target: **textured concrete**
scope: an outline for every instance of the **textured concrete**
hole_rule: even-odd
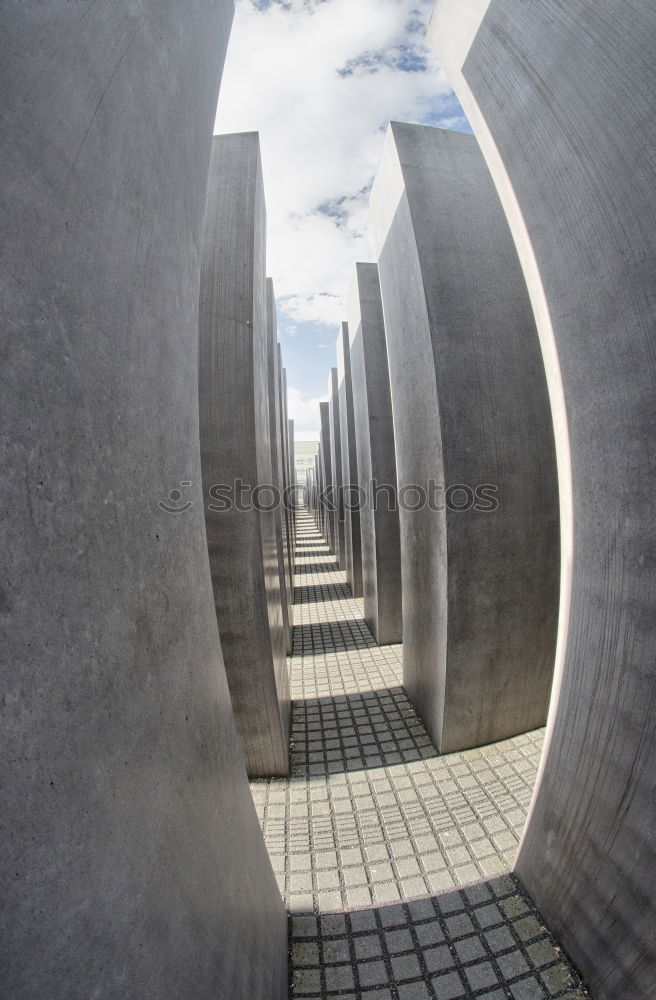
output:
[[[232,15],[232,3],[188,0],[182,17],[178,0],[84,3],[4,3],[0,17],[2,328],[2,631],[0,991],[7,1000],[127,1000],[281,999],[287,995],[286,923],[238,750],[214,612],[205,539],[198,440],[197,377],[198,250],[219,77]]]
[[[587,977],[597,1000],[654,996],[656,973],[654,902],[656,895],[655,789],[656,773],[655,705],[656,585],[654,498],[656,483],[653,442],[656,407],[654,350],[656,239],[656,188],[654,184],[656,8],[645,0],[562,3],[505,1],[473,6],[468,24],[459,3],[440,3],[432,35],[481,143],[512,226],[536,312],[556,420],[563,531],[563,579],[558,667],[541,774],[517,868],[545,915]]]
[[[403,588],[404,681],[411,700],[443,753],[480,745],[540,726],[547,717],[557,630],[559,565],[557,481],[553,435],[546,383],[533,315],[515,248],[486,165],[473,136],[433,128],[392,123],[388,132],[383,161],[371,192],[390,369],[399,491]],[[497,487],[498,510],[483,509],[490,502],[475,492],[486,483]],[[419,510],[411,510],[422,498],[403,489],[415,483],[430,494]],[[461,483],[468,491],[446,492]]]
[[[287,474],[287,439],[285,431],[286,421],[286,398],[284,394],[284,371],[282,363],[282,353],[280,344],[277,344],[277,353],[276,386],[278,397],[279,423],[278,430],[278,437],[280,444],[280,475],[283,486],[283,493],[286,484]],[[285,577],[288,596],[288,606],[291,607],[293,600],[293,544],[291,527],[287,510],[283,510]]]
[[[295,443],[294,420],[288,420],[289,473],[287,488],[288,502],[288,515],[291,527],[291,533],[292,553],[294,556],[295,550],[296,522],[296,492],[295,449]]]
[[[315,506],[313,511],[315,523],[317,528],[320,532],[320,508],[319,497],[321,489],[321,474],[320,451],[320,443],[319,443],[316,456],[315,457],[315,474],[314,478],[315,486]]]
[[[280,432],[282,418],[279,379],[276,305],[272,278],[267,278],[266,287],[267,361],[267,396],[269,416],[271,451],[271,484],[274,488],[276,497],[282,498],[286,483],[284,471],[284,444]],[[276,550],[276,561],[278,574],[282,620],[287,655],[292,652],[292,625],[290,618],[291,590],[287,568],[288,554],[286,515],[282,502],[278,502],[274,511]]]
[[[341,436],[340,404],[339,399],[338,373],[336,368],[331,368],[328,383],[329,422],[330,436],[331,462],[335,486],[335,491],[333,501],[336,507],[335,544],[335,554],[337,563],[340,569],[345,569],[346,562],[345,541],[344,506],[343,471]]]
[[[324,511],[324,506],[322,501],[323,481],[323,465],[322,450],[321,433],[318,445],[317,460],[317,506],[315,519],[319,533],[325,538]]]
[[[349,488],[353,484],[358,484],[358,473],[355,424],[349,343],[349,332],[347,323],[342,322],[336,343],[342,450],[342,480],[350,498],[354,500]],[[344,504],[345,532],[346,579],[354,597],[361,597],[363,592],[360,518],[359,503]]]
[[[401,686],[401,647],[377,647],[362,617],[362,602],[351,597],[344,577],[303,511],[299,517],[296,642],[292,666],[292,771],[289,780],[253,783],[253,793],[279,882],[291,912],[293,998],[341,998],[345,1000],[546,1000],[583,1000],[588,994],[516,878],[509,875],[530,799],[542,745],[542,729],[474,751],[438,756]]]
[[[330,443],[330,418],[328,401],[320,404],[320,457],[322,468],[321,484],[322,488],[320,503],[322,510],[322,516],[323,534],[331,552],[335,552],[336,545],[335,541],[336,533],[336,511],[334,501],[334,479]]]
[[[401,642],[402,625],[401,556],[398,506],[385,502],[386,493],[381,493],[381,503],[375,502],[374,482],[382,487],[390,486],[396,496],[397,483],[393,420],[384,322],[377,264],[358,262],[348,299],[349,337],[358,479],[363,500],[360,516],[364,617],[378,644]]]
[[[230,693],[249,776],[282,775],[288,771],[289,693],[276,536],[276,515],[269,487],[258,497],[238,497],[228,511],[215,501],[213,486],[241,481],[252,490],[272,484],[272,436],[269,417],[268,339],[265,266],[265,210],[257,132],[214,137],[202,245],[199,329],[199,390],[201,455],[207,539],[215,605]]]
[[[290,460],[291,448],[287,399],[287,380],[286,371],[282,366],[282,354],[280,350],[281,375],[282,429],[285,463],[284,467],[285,483],[285,488],[288,489],[290,485]],[[285,513],[288,543],[290,578],[290,591],[293,599],[293,584],[295,549],[295,525],[292,511],[287,507]]]

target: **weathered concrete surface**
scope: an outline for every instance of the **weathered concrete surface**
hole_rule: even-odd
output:
[[[199,329],[199,390],[201,455],[207,539],[215,605],[230,692],[249,776],[286,775],[289,765],[289,684],[277,553],[275,516],[270,487],[272,475],[268,388],[268,347],[265,265],[265,212],[258,133],[214,136],[202,244]],[[235,488],[235,502],[228,510],[213,489],[217,484],[231,486],[241,481],[253,494],[242,499]],[[258,496],[253,492],[259,487],[267,487]]]
[[[277,348],[277,358],[276,381],[279,414],[278,437],[280,444],[280,474],[283,485],[283,491],[286,483],[287,471],[287,442],[285,432],[285,399],[283,395],[283,377],[282,352],[279,342]],[[293,604],[293,554],[292,535],[287,511],[283,509],[285,576],[288,595],[288,607]]]
[[[383,487],[390,486],[396,495],[397,485],[393,419],[384,321],[377,264],[358,262],[348,299],[348,322],[358,480],[363,501],[360,516],[364,616],[375,639],[380,645],[400,642],[402,637],[401,551],[398,506],[384,502],[385,493],[381,495],[381,503],[376,503],[373,482]]]
[[[320,506],[322,510],[322,517],[323,533],[330,551],[335,553],[336,519],[336,512],[334,502],[334,480],[330,444],[330,419],[328,402],[321,402],[320,407],[320,459],[322,468]]]
[[[320,439],[315,460],[316,503],[315,520],[319,531],[323,536],[322,521],[322,506],[321,502],[322,480],[322,472],[321,443]]]
[[[296,546],[296,509],[295,505],[296,497],[295,447],[294,446],[295,439],[294,434],[294,420],[287,420],[288,434],[289,464],[289,473],[286,490],[286,513],[290,529],[292,554],[295,554]],[[285,407],[287,410],[287,392],[285,398]]]
[[[306,469],[306,478],[304,490],[304,502],[309,512],[313,517],[316,509],[316,484],[315,469]]]
[[[481,143],[515,236],[537,317],[556,422],[563,531],[563,576],[559,654],[542,771],[517,864],[520,876],[587,979],[597,1000],[653,996],[656,979],[655,921],[656,871],[654,808],[656,775],[655,704],[656,592],[653,431],[656,415],[654,343],[656,242],[655,162],[656,10],[650,2],[496,2],[472,5],[468,25],[461,4],[441,2],[436,9],[433,38]]]
[[[473,136],[427,127],[391,124],[372,196],[391,381],[399,491],[403,587],[404,685],[442,753],[504,739],[545,723],[550,693],[557,627],[559,565],[557,475],[548,395],[535,324],[517,255],[497,194]],[[485,483],[497,487],[498,510],[488,510],[490,501],[477,492]],[[415,491],[404,492],[413,483],[432,494],[425,503]]]
[[[126,996],[155,1000],[287,997],[286,919],[261,837],[237,743],[212,601],[202,509],[197,400],[198,250],[218,85],[233,3],[190,0],[183,15],[174,0],[85,4],[24,1],[4,5],[0,17],[2,304],[2,633],[0,983],[6,1000],[126,1000]]]
[[[321,489],[321,471],[320,450],[321,446],[319,441],[316,457],[315,455],[314,493],[315,503],[313,512],[315,522],[319,531],[321,529],[319,496]]]
[[[328,394],[331,464],[333,470],[334,486],[333,501],[336,507],[335,524],[335,553],[337,564],[342,571],[346,567],[344,508],[342,448],[341,443],[341,429],[338,375],[336,368],[331,368],[328,383]]]
[[[286,564],[288,560],[287,543],[287,528],[282,500],[286,479],[284,472],[284,444],[280,432],[282,416],[280,402],[278,362],[277,321],[275,296],[272,278],[267,278],[266,287],[267,357],[267,395],[269,414],[272,477],[271,484],[278,499],[274,513],[276,548],[276,558],[279,583],[282,620],[287,655],[292,652],[292,625],[290,619],[290,582]]]
[[[350,355],[348,322],[341,323],[336,345],[342,450],[342,481],[352,500],[355,500],[348,487],[358,484],[358,471]],[[346,574],[348,584],[354,597],[361,597],[363,593],[360,519],[359,504],[352,502],[344,505]]]
[[[281,432],[283,437],[284,457],[285,487],[289,488],[290,446],[289,432],[287,379],[286,371],[282,366],[282,354],[280,349],[281,374],[282,424]],[[291,593],[293,602],[293,584],[295,568],[295,525],[292,513],[287,506],[285,513],[288,543]]]

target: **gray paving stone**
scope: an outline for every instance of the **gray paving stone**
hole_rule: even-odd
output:
[[[362,618],[362,602],[352,598],[336,565],[306,514],[299,510],[294,644],[291,666],[293,764],[289,780],[255,780],[252,789],[264,835],[290,911],[294,1000],[338,997],[348,1000],[452,1000],[475,996],[477,1000],[584,1000],[583,985],[555,947],[509,867],[517,833],[523,825],[542,746],[542,732],[464,753],[438,757],[401,687],[401,646],[376,647]]]

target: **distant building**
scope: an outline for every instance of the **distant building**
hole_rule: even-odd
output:
[[[314,460],[318,446],[318,442],[314,441],[297,441],[294,442],[295,460],[295,468],[296,482],[301,485],[305,485],[307,469],[314,468]]]

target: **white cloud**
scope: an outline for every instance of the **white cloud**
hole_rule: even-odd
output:
[[[344,317],[344,302],[343,297],[324,292],[319,294],[301,296],[299,295],[282,297],[277,296],[278,308],[284,312],[286,317],[293,321],[321,323],[337,327]]]
[[[260,134],[268,220],[268,271],[273,277],[282,315],[294,322],[310,321],[336,324],[344,318],[342,297],[349,285],[355,260],[372,259],[372,246],[367,229],[368,193],[380,156],[387,120],[434,121],[439,111],[457,120],[450,87],[425,42],[425,28],[434,0],[275,0],[269,4],[252,0],[237,0],[235,20],[223,79],[216,126],[218,132],[258,130]]]
[[[294,439],[299,440],[318,440],[320,431],[319,402],[327,402],[327,396],[313,396],[289,385],[288,390],[288,417],[294,420]]]

